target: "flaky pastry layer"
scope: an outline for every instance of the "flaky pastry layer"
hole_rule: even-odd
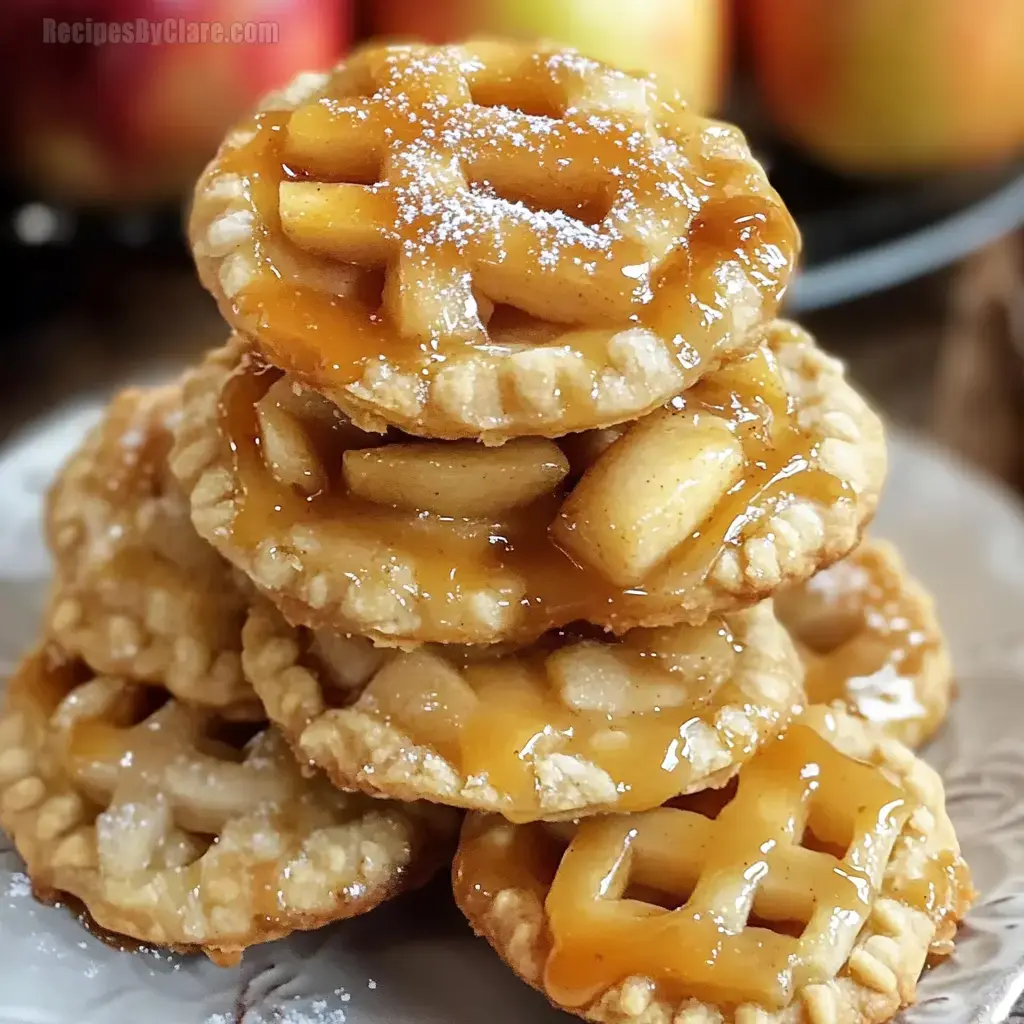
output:
[[[764,347],[716,372],[657,412],[627,427],[568,436],[558,442],[526,437],[494,449],[471,442],[428,442],[394,434],[382,439],[359,430],[333,405],[295,380],[257,362],[239,339],[212,353],[185,384],[184,413],[170,464],[190,497],[197,532],[252,580],[293,622],[319,629],[370,636],[383,644],[527,642],[581,619],[620,633],[636,627],[702,622],[711,614],[750,605],[847,554],[874,513],[886,465],[880,421],[844,379],[841,364],[823,354],[804,331],[777,321]]]
[[[724,784],[756,750],[786,726],[803,701],[802,668],[787,635],[775,619],[770,602],[695,626],[635,630],[618,639],[570,632],[545,635],[533,646],[514,650],[428,645],[409,653],[375,648],[370,641],[291,628],[268,602],[255,605],[243,632],[243,666],[272,720],[289,736],[298,756],[324,770],[341,787],[404,800],[423,799],[502,814],[514,820],[558,819],[618,810],[648,809],[675,795]]]
[[[252,338],[271,362],[325,393],[368,431],[396,425],[415,435],[500,441],[519,436],[551,436],[618,423],[646,414],[720,363],[758,344],[758,328],[774,314],[795,263],[799,241],[792,219],[737,129],[699,117],[649,76],[627,75],[570,50],[480,40],[460,46],[369,46],[326,73],[303,73],[230,133],[197,185],[189,232],[199,274],[231,326]]]
[[[975,895],[947,815],[939,776],[896,741],[842,710],[817,706],[741,771],[737,791],[723,799],[704,793],[672,802],[658,811],[590,820],[562,832],[541,824],[515,826],[495,816],[468,816],[452,876],[457,901],[471,923],[518,975],[564,1009],[602,1024],[878,1024],[911,1003],[927,957],[949,954],[957,924]]]
[[[812,704],[842,700],[850,711],[874,723],[912,748],[924,744],[945,720],[953,693],[953,672],[949,649],[936,615],[934,599],[908,572],[898,551],[888,542],[868,538],[845,559],[801,584],[781,591],[776,598],[777,614],[796,642],[807,669],[806,689]]]
[[[170,699],[161,704],[155,687],[140,687],[111,676],[98,676],[50,645],[28,656],[7,687],[0,719],[0,824],[13,840],[36,891],[51,898],[66,893],[80,902],[100,928],[149,944],[204,952],[221,965],[236,963],[246,947],[365,912],[404,889],[424,882],[445,860],[458,820],[444,808],[384,803],[338,792],[321,778],[305,778],[283,738],[273,728],[239,735],[239,728]]]
[[[50,489],[47,506],[47,539],[55,561],[55,578],[45,626],[68,653],[83,657],[96,671],[165,686],[178,698],[238,718],[260,718],[260,712],[242,675],[239,657],[239,635],[247,603],[238,573],[199,537],[191,523],[189,502],[167,466],[174,424],[181,411],[180,387],[125,390],[113,400],[102,418],[68,460]]]

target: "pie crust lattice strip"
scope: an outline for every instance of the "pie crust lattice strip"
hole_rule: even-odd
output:
[[[495,651],[435,645],[405,653],[374,648],[369,641],[289,628],[276,610],[266,603],[255,605],[243,633],[243,664],[270,717],[292,741],[300,758],[324,770],[338,786],[401,799],[422,799],[500,813],[514,820],[570,817],[612,810],[648,809],[679,793],[725,783],[760,745],[777,736],[803,702],[802,667],[787,635],[766,601],[749,610],[711,619],[705,625],[638,629],[619,639],[570,632],[546,635],[532,647]]]
[[[566,834],[543,824],[515,826],[495,817],[469,816],[454,867],[455,896],[472,924],[525,980],[544,991],[555,1004],[595,1021],[655,1024],[841,1024],[885,1021],[914,998],[915,984],[929,954],[948,954],[956,925],[974,894],[946,813],[941,781],[904,747],[844,712],[816,706],[778,742],[765,747],[740,773],[736,790],[697,794],[645,813],[588,819]]]
[[[880,421],[845,381],[839,364],[821,353],[805,331],[776,321],[764,346],[711,374],[670,405],[627,427],[550,440],[526,437],[493,450],[472,442],[425,442],[400,435],[383,439],[358,430],[333,404],[251,357],[238,340],[211,354],[185,385],[184,411],[171,466],[191,496],[193,520],[199,533],[251,579],[294,622],[393,644],[530,642],[547,630],[582,620],[622,633],[632,628],[704,621],[712,613],[749,605],[849,553],[873,514],[886,467]]]
[[[37,893],[57,900],[66,894],[81,903],[100,928],[147,944],[204,952],[221,965],[236,963],[245,947],[365,912],[399,892],[425,882],[447,857],[458,821],[446,808],[391,804],[341,793],[320,778],[305,778],[283,738],[275,730],[247,728],[248,742],[237,743],[239,728],[171,699],[160,705],[158,690],[94,674],[52,646],[29,655],[7,687],[0,722],[0,823],[12,838]]]
[[[759,326],[773,316],[794,265],[799,242],[795,225],[737,129],[699,117],[649,77],[628,75],[570,51],[482,41],[458,47],[376,46],[359,51],[328,74],[305,74],[264,101],[260,113],[230,134],[197,186],[190,231],[199,274],[231,326],[255,340],[269,361],[330,397],[367,430],[395,424],[408,432],[440,438],[474,437],[496,442],[517,436],[551,436],[622,422],[651,411],[723,361],[757,344]]]

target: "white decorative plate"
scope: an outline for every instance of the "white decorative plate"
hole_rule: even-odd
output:
[[[200,958],[113,952],[86,933],[67,913],[35,904],[15,853],[0,847],[0,1024],[407,1024],[475,1024],[484,1015],[490,1024],[556,1024],[570,1021],[513,978],[483,942],[474,939],[445,895],[446,880],[359,920],[257,949],[237,969],[221,970]],[[1024,515],[1009,496],[972,473],[902,435],[892,437],[892,473],[876,532],[899,543],[912,570],[936,593],[957,662],[961,693],[948,724],[927,755],[946,777],[950,807],[982,896],[961,935],[956,957],[933,971],[922,984],[920,1004],[905,1016],[905,1024],[993,1024],[1004,1019],[1024,984]],[[0,654],[5,672],[33,638],[48,568],[40,534],[41,494],[60,461],[97,414],[86,406],[65,413],[18,438],[0,457]]]

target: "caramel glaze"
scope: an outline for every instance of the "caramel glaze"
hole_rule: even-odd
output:
[[[935,686],[945,688],[949,682],[943,638],[932,613],[930,599],[904,572],[884,546],[867,541],[841,562],[776,598],[776,613],[800,645],[806,668],[806,691],[812,704],[842,700],[855,714],[883,725],[925,720],[937,712],[924,704],[927,666],[934,664],[936,672],[945,672],[945,678],[935,680]]]
[[[841,970],[878,895],[889,895],[930,915],[949,905],[962,868],[953,854],[933,859],[924,878],[897,887],[883,875],[894,845],[914,809],[914,801],[874,767],[844,756],[808,726],[794,725],[783,739],[765,748],[741,771],[736,796],[712,819],[695,799],[679,798],[669,807],[638,814],[585,819],[559,862],[561,843],[540,825],[509,826],[487,817],[468,822],[455,870],[456,897],[474,920],[485,920],[499,891],[519,888],[544,902],[549,932],[541,944],[544,989],[555,1003],[573,1010],[587,1005],[630,976],[652,979],[659,998],[676,1002],[692,997],[728,1009],[750,1002],[775,1011],[788,1005],[803,986],[828,981]]]
[[[294,525],[317,527],[329,558],[330,544],[358,540],[377,553],[380,563],[364,567],[370,577],[396,563],[415,566],[420,599],[429,602],[431,620],[413,639],[420,641],[463,642],[458,626],[462,614],[445,615],[475,591],[491,591],[501,580],[518,579],[523,590],[509,633],[524,639],[581,620],[622,632],[640,621],[677,621],[687,616],[686,594],[700,584],[726,547],[741,545],[757,522],[799,497],[827,507],[854,497],[848,484],[816,467],[818,441],[799,427],[792,400],[784,391],[772,351],[764,347],[710,376],[671,404],[674,411],[712,415],[727,421],[741,441],[746,458],[745,473],[719,503],[712,517],[642,584],[625,590],[609,583],[598,571],[575,561],[553,541],[549,531],[572,480],[499,521],[457,520],[423,511],[416,514],[358,499],[343,490],[341,467],[343,450],[379,446],[380,435],[364,434],[354,441],[352,425],[340,420],[333,429],[309,422],[309,437],[326,472],[327,488],[311,497],[278,483],[263,463],[255,406],[281,374],[247,355],[226,384],[221,400],[221,428],[233,462],[238,508],[225,554],[236,558],[230,547],[251,551],[261,540],[286,538]],[[320,627],[325,624],[291,603],[286,611],[291,619]],[[331,627],[343,632],[361,625],[333,620]],[[694,622],[706,618],[707,604],[691,611]]]
[[[632,695],[650,702],[644,709],[570,706],[559,693],[560,670],[556,660],[565,655],[567,677],[600,688],[602,671],[586,659],[586,642],[570,634],[557,639],[550,634],[534,650],[492,659],[472,658],[457,666],[470,694],[462,686],[446,687],[444,679],[430,676],[413,655],[399,655],[400,663],[371,683],[356,705],[357,711],[375,714],[442,756],[466,778],[484,778],[507,804],[502,811],[512,821],[532,821],[546,813],[537,791],[537,772],[532,760],[553,751],[580,759],[607,774],[616,790],[609,800],[621,811],[653,808],[695,784],[695,773],[707,773],[707,731],[724,705],[740,709],[750,727],[748,732],[721,730],[718,737],[728,750],[727,765],[737,765],[753,754],[761,731],[792,712],[786,701],[751,707],[749,693],[733,681],[744,649],[724,619],[714,616],[704,626],[632,631],[619,643],[599,642],[618,672],[626,675]],[[583,644],[584,657],[570,676],[578,644]],[[788,696],[790,706],[798,696],[795,679]],[[568,645],[551,653],[539,648],[560,643]],[[458,655],[444,655],[453,663]]]
[[[229,302],[272,363],[330,394],[360,379],[369,365],[380,362],[427,378],[453,355],[465,356],[468,347],[488,361],[512,352],[523,334],[491,334],[474,310],[448,309],[441,321],[453,316],[462,325],[450,334],[421,338],[401,334],[382,297],[383,261],[376,254],[363,268],[304,251],[285,236],[280,222],[279,191],[282,182],[310,180],[376,183],[383,173],[389,147],[402,147],[428,138],[445,160],[456,158],[481,203],[494,177],[537,163],[531,172],[573,217],[593,217],[594,202],[608,202],[616,181],[608,172],[621,166],[632,194],[650,207],[635,214],[640,223],[678,224],[681,236],[672,239],[665,254],[648,252],[638,240],[646,230],[612,231],[608,247],[578,241],[566,227],[551,245],[557,279],[566,281],[565,295],[592,296],[593,301],[574,304],[593,318],[571,335],[571,346],[588,360],[591,381],[564,382],[578,391],[579,412],[574,416],[570,394],[566,428],[588,426],[589,396],[609,361],[607,342],[613,332],[641,324],[671,342],[688,385],[698,378],[722,337],[715,327],[730,296],[712,272],[722,259],[737,262],[763,299],[765,319],[774,313],[795,260],[799,236],[780,200],[769,195],[735,195],[749,188],[747,160],[722,157],[704,160],[690,187],[649,153],[634,154],[636,125],[610,117],[599,130],[575,128],[572,119],[550,122],[538,141],[529,135],[528,117],[505,107],[494,108],[494,130],[475,124],[472,108],[440,92],[436,76],[425,75],[414,57],[389,59],[387,79],[372,97],[346,91],[352,84],[328,84],[323,96],[292,112],[263,111],[247,126],[253,137],[239,148],[224,147],[213,172],[240,176],[254,217],[256,276]],[[489,268],[511,262],[526,280],[516,297],[492,295],[493,302],[530,303],[530,275],[540,279],[551,264],[517,241],[511,222],[498,229],[484,222],[462,232],[451,230],[444,217],[473,215],[439,210],[446,203],[401,199],[397,186],[374,197],[387,216],[378,231],[428,287],[454,288],[467,259],[478,270],[485,295]],[[550,207],[534,193],[523,197],[534,210]],[[561,195],[568,180],[576,197]]]

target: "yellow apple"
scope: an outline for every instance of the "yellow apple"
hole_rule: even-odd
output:
[[[718,107],[725,74],[728,0],[575,0],[446,0],[432,4],[421,0],[378,0],[372,5],[374,31],[381,35],[415,37],[438,42],[458,40],[474,33],[509,34],[524,38],[544,37],[576,48],[587,55],[630,70],[654,71],[677,87],[696,109],[706,112]]]
[[[760,95],[780,131],[833,168],[857,174],[917,173],[975,166],[998,161],[1024,146],[1024,0],[747,0],[748,27]]]

